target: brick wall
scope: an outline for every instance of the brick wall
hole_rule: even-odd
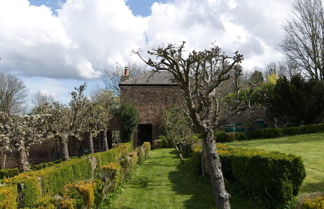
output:
[[[175,105],[181,101],[182,93],[178,86],[138,86],[121,86],[121,103],[128,102],[134,104],[139,111],[140,115],[140,124],[153,124],[153,140],[157,138],[161,133],[162,129],[161,120],[162,114],[164,109]],[[134,138],[137,139],[136,132]]]

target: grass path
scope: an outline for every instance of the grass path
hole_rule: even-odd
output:
[[[228,144],[233,146],[267,150],[273,151],[277,151],[288,154],[290,153],[302,157],[306,170],[306,177],[303,182],[301,192],[314,192],[319,191],[324,192],[324,133],[316,133],[314,134],[300,135],[285,137],[270,139],[255,140],[243,141],[239,141]]]
[[[151,151],[149,160],[148,159],[134,171],[133,175],[125,186],[123,191],[116,198],[112,203],[110,208],[115,209],[215,209],[211,192],[210,185],[199,180],[193,175],[193,172],[190,168],[190,158],[182,165],[172,149],[159,149]],[[232,209],[258,209],[247,201],[234,196],[232,199]]]

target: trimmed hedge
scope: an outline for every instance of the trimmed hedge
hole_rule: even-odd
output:
[[[216,141],[217,142],[225,143],[228,142],[232,142],[236,140],[244,140],[248,139],[247,135],[243,132],[229,132],[227,133],[223,131],[218,131],[220,132],[215,132],[214,138]]]
[[[301,209],[324,209],[324,196],[320,197],[319,197],[311,199],[305,199],[302,205]]]
[[[16,185],[0,185],[0,208],[3,209],[16,209],[17,207],[17,200],[18,196],[17,187]]]
[[[248,134],[248,139],[268,138],[273,138],[286,136],[304,134],[315,133],[320,132],[324,132],[324,124],[322,123],[320,124],[315,124],[307,125],[296,127],[275,128],[267,128],[263,129],[251,130]]]
[[[16,205],[12,207],[4,205],[1,209],[17,208],[17,203],[20,209],[24,207],[37,208],[80,208],[79,206],[83,204],[82,208],[91,208],[94,204],[98,205],[102,201],[102,197],[105,185],[114,182],[115,185],[119,184],[121,180],[130,170],[136,163],[141,162],[146,158],[150,149],[150,143],[145,143],[133,151],[131,143],[124,143],[108,151],[89,155],[57,164],[51,166],[40,170],[23,173],[11,178],[2,180],[6,184],[3,188],[9,188],[13,190],[16,195],[16,200],[19,195],[18,202],[14,201]],[[118,182],[115,178],[104,178],[108,165],[113,163],[122,164],[120,174]],[[8,201],[12,199],[10,193],[2,192],[2,187],[0,187],[0,197]],[[63,195],[63,200],[58,203],[58,200],[51,198],[55,195]]]
[[[263,205],[269,208],[276,208],[282,206],[298,194],[300,187],[305,176],[305,169],[301,158],[293,155],[288,155],[276,152],[270,152],[259,150],[253,150],[234,148],[224,145],[217,145],[222,164],[222,168],[224,176],[229,182],[239,186],[240,190],[261,200]],[[196,146],[193,151],[193,159],[196,165],[200,168],[200,148]]]
[[[18,168],[12,168],[8,169],[0,169],[0,179],[8,178],[13,177],[19,174],[19,172]]]

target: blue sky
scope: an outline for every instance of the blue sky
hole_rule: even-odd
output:
[[[166,0],[127,0],[127,5],[131,8],[132,12],[136,15],[146,16],[150,15],[151,11],[151,7],[154,2],[161,2],[163,3],[168,1]],[[66,2],[66,0],[27,0],[33,5],[39,6],[41,5],[45,5],[55,10],[59,8],[61,4]],[[110,0],[106,0],[108,1]]]

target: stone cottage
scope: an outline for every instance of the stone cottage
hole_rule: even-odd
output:
[[[174,106],[180,102],[182,93],[179,87],[173,80],[172,74],[165,72],[157,72],[149,71],[130,78],[128,68],[125,68],[120,85],[120,97],[121,103],[127,102],[132,104],[139,110],[140,116],[140,121],[134,136],[134,140],[139,146],[145,141],[153,142],[153,140],[157,139],[159,135],[163,133],[163,125],[161,121],[164,109]]]

